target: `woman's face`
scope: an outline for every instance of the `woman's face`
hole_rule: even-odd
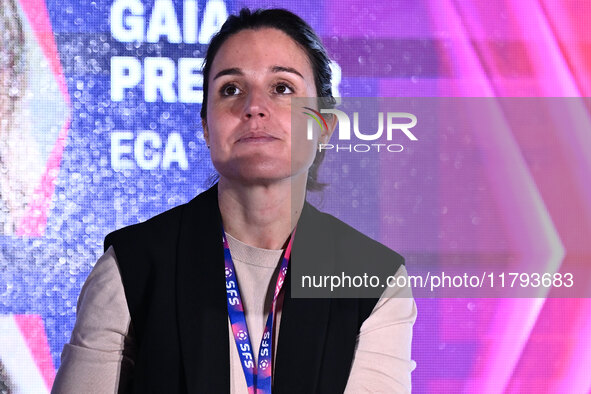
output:
[[[214,165],[223,178],[249,184],[267,184],[300,176],[307,177],[307,171],[314,159],[317,140],[306,141],[304,127],[299,133],[292,153],[291,97],[316,97],[316,90],[313,72],[307,56],[294,40],[281,31],[273,28],[243,30],[230,37],[220,48],[213,61],[209,78],[208,107],[204,131]]]

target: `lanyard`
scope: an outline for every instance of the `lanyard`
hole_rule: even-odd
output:
[[[225,263],[225,272],[227,303],[231,326],[245,376],[249,394],[270,394],[272,379],[272,360],[273,324],[277,298],[282,286],[287,272],[293,238],[295,230],[292,234],[284,254],[278,276],[270,312],[266,323],[259,350],[258,367],[254,364],[253,352],[239,289],[234,266],[225,234],[222,228]]]

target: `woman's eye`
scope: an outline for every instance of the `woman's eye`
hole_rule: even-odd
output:
[[[281,83],[274,86],[274,89],[275,93],[282,94],[289,94],[293,93],[293,89],[289,86],[286,84]]]
[[[239,88],[237,86],[233,85],[228,85],[222,88],[222,95],[227,96],[233,96],[238,94],[241,92]]]

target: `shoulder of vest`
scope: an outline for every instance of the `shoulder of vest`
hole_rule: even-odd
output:
[[[331,215],[320,211],[310,205],[306,204],[296,231],[293,255],[297,255],[299,267],[293,275],[305,275],[319,278],[328,275],[344,276],[379,277],[379,283],[385,283],[388,277],[395,274],[404,263],[404,259],[400,254]],[[364,321],[373,309],[384,289],[377,287],[342,288],[333,290],[323,286],[314,288],[298,289],[313,297],[339,298],[338,303],[359,303],[360,321]],[[298,234],[302,230],[302,234]]]
[[[322,243],[330,239],[338,253],[344,255],[351,255],[355,256],[359,254],[365,255],[367,260],[384,262],[389,265],[392,265],[396,270],[401,264],[405,264],[404,257],[395,251],[357,230],[341,220],[310,205],[306,203],[307,218],[314,226],[307,225],[306,228],[318,232],[318,239],[323,240]]]
[[[143,222],[127,226],[109,233],[105,238],[104,243],[104,248],[105,252],[112,245],[117,253],[117,248],[133,249],[134,251],[143,250],[148,250],[154,247],[161,249],[164,247],[176,247],[182,219],[186,212],[193,213],[200,209],[206,209],[217,208],[217,187],[214,187],[198,195],[188,202],[168,210],[153,217]],[[209,207],[215,202],[216,206]]]
[[[173,241],[177,232],[182,214],[185,204],[183,204],[155,216],[144,222],[127,226],[109,233],[105,238],[104,243],[105,252],[110,246],[119,247],[131,248],[138,247],[145,247],[156,243],[161,244]]]
[[[327,229],[332,230],[337,251],[336,258],[340,270],[354,274],[361,275],[366,273],[371,276],[378,276],[382,284],[387,277],[396,273],[401,265],[405,265],[405,259],[400,254],[368,236],[330,214],[319,212],[327,224]],[[366,320],[372,312],[379,299],[377,292],[375,297],[362,297],[355,300],[359,303],[358,316],[360,325]],[[338,301],[351,302],[354,300],[342,299]]]

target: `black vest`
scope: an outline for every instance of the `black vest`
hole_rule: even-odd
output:
[[[145,222],[124,228],[109,234],[105,240],[105,250],[112,245],[117,257],[130,313],[137,348],[132,386],[124,392],[143,393],[230,393],[228,312],[226,297],[221,222],[217,197],[217,185],[187,203],[169,210]],[[292,269],[290,265],[284,286],[285,294],[278,343],[273,388],[273,393],[343,393],[349,375],[359,329],[376,304],[378,298],[292,298]],[[333,265],[345,256],[364,262],[369,254],[385,271],[393,275],[404,260],[401,256],[358,232],[332,216],[320,212],[306,203],[302,212],[294,241],[291,265],[298,256]]]

